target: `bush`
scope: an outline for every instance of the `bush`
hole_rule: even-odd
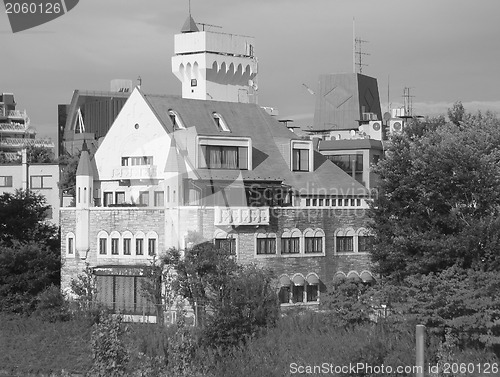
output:
[[[37,300],[36,309],[33,315],[37,316],[43,320],[49,322],[66,321],[71,318],[69,311],[67,302],[59,287],[52,285],[37,296]]]

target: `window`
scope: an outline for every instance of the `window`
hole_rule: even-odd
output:
[[[119,243],[119,239],[117,238],[112,238],[111,241],[111,254],[114,255],[118,255],[119,253],[118,249]]]
[[[149,256],[153,256],[156,255],[156,240],[157,239],[152,238],[148,239],[148,254]]]
[[[358,182],[363,183],[362,179],[363,179],[363,154],[347,154],[343,155],[330,155],[326,157],[333,162],[339,167],[350,175],[358,181]]]
[[[137,156],[135,157],[122,157],[121,162],[122,166],[137,166],[152,165],[153,163],[153,157],[151,156]]]
[[[30,188],[35,189],[45,189],[50,188],[49,184],[49,180],[52,176],[31,176],[30,179]]]
[[[227,238],[223,239],[215,239],[215,247],[219,249],[225,250],[227,252],[231,255],[236,255],[236,239],[234,238]]]
[[[319,285],[315,284],[311,285],[312,284],[308,284],[306,289],[307,301],[307,302],[311,302],[318,301],[318,297]]]
[[[12,187],[12,176],[0,176],[0,187]]]
[[[117,205],[125,203],[125,192],[116,192],[115,195],[115,204],[117,204]]]
[[[113,193],[111,192],[105,192],[104,195],[103,201],[103,205],[106,207],[112,204],[113,204]]]
[[[296,254],[300,252],[300,238],[298,237],[291,237],[289,238],[282,238],[281,241],[281,253],[284,254]]]
[[[75,254],[74,253],[74,239],[73,237],[69,237],[68,239],[67,248],[67,253],[71,255]]]
[[[219,146],[211,145],[201,145],[200,159],[199,164],[200,168],[219,169],[235,169],[248,170],[248,147]]]
[[[280,304],[286,304],[290,302],[290,293],[291,291],[289,286],[284,286],[286,287],[281,287],[279,293],[278,292],[279,300]]]
[[[154,206],[159,207],[163,207],[164,205],[164,192],[162,191],[155,191],[154,194]]]
[[[352,252],[354,251],[353,246],[353,236],[337,236],[336,239],[336,246],[337,252]]]
[[[256,245],[257,247],[257,254],[259,255],[263,255],[276,254],[276,238],[258,238],[256,239],[257,243]]]
[[[231,132],[227,124],[224,120],[221,115],[217,113],[213,113],[213,118],[216,125],[219,131]]]
[[[123,241],[123,254],[126,255],[131,255],[131,238],[124,238]]]
[[[139,204],[141,205],[148,206],[149,204],[149,192],[147,191],[141,191],[139,194]]]
[[[107,253],[107,238],[99,238],[99,254],[102,255],[106,255]]]
[[[187,129],[186,128],[180,116],[177,112],[173,110],[169,110],[168,113],[171,122],[174,130],[185,129]],[[194,80],[195,82],[197,81],[195,80]],[[194,82],[192,81],[191,81],[192,83]]]
[[[137,238],[135,243],[136,249],[136,255],[143,255],[144,251],[143,250],[143,246],[144,240],[141,238]]]
[[[321,253],[323,252],[322,241],[322,237],[305,237],[305,253]]]
[[[293,149],[292,154],[292,170],[295,171],[309,171],[309,150],[307,149]]]
[[[302,285],[298,285],[300,286],[293,285],[292,288],[292,301],[295,303],[304,302],[304,286]]]
[[[361,252],[368,252],[372,251],[373,240],[373,236],[358,236],[358,251]]]

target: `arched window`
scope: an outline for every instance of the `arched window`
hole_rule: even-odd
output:
[[[360,252],[371,252],[374,238],[366,228],[359,228],[356,233],[357,243],[357,251]]]
[[[120,233],[116,232],[118,231],[112,231],[110,237],[111,238],[110,251],[112,256],[116,256],[119,255],[120,239]]]
[[[261,256],[272,255],[276,255],[276,234],[272,233],[258,232],[255,236],[255,246],[256,254]]]
[[[296,254],[300,253],[301,238],[302,234],[299,229],[293,229],[291,230],[285,229],[281,237],[281,254],[285,255]]]
[[[74,233],[70,232],[69,232],[66,237],[66,255],[69,257],[75,257],[75,237]]]
[[[306,301],[309,302],[318,302],[319,300],[319,285],[320,281],[318,275],[315,273],[309,273],[306,277],[307,286],[306,287]]]
[[[123,255],[126,256],[131,256],[132,254],[132,244],[133,236],[131,232],[129,231],[124,231],[122,237],[122,241]]]
[[[323,230],[319,228],[313,230],[309,228],[304,231],[304,235],[305,253],[309,254],[313,254],[324,253],[325,241],[325,234]]]
[[[103,230],[102,230],[98,233],[97,240],[97,245],[98,249],[97,254],[99,256],[107,256],[109,253],[109,237],[107,232]]]
[[[147,246],[148,256],[153,257],[153,256],[158,255],[158,235],[157,233],[153,231],[149,231],[147,234]]]
[[[231,255],[237,255],[237,233],[228,233],[218,228],[214,233],[214,244],[216,248],[223,249]]]
[[[145,252],[145,240],[146,238],[144,232],[140,231],[134,235],[134,245],[135,255],[138,256],[143,256]]]
[[[336,253],[350,253],[355,252],[354,243],[354,238],[355,234],[354,229],[350,228],[345,229],[340,229],[336,231],[335,236],[335,249]]]

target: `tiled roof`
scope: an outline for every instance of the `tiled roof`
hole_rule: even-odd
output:
[[[345,195],[367,195],[366,189],[342,170],[319,153],[314,152],[315,168],[314,172],[291,172],[286,159],[287,153],[280,149],[280,145],[288,144],[291,139],[300,140],[297,136],[255,104],[250,104],[184,99],[178,96],[164,95],[142,95],[169,135],[174,132],[168,111],[173,110],[177,112],[188,129],[194,127],[196,131],[193,135],[208,136],[231,136],[248,137],[252,138],[253,170],[241,170],[243,181],[280,181],[286,185],[290,185],[301,193],[308,194],[318,194],[331,192],[332,188]],[[237,179],[240,172],[222,169],[198,169],[196,173],[199,179],[228,180]],[[218,129],[213,119],[213,112],[220,114],[224,119],[231,131],[225,132]]]

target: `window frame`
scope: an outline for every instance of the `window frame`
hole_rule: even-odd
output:
[[[0,176],[0,187],[13,187],[13,176]],[[3,184],[2,182],[3,180]]]

